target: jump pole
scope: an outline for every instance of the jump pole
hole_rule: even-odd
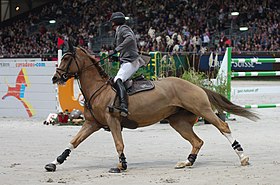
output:
[[[262,76],[280,76],[280,71],[270,71],[252,72],[232,72],[232,63],[246,62],[265,63],[280,63],[280,58],[240,58],[232,59],[231,56],[232,58],[231,51],[232,53],[232,48],[227,48],[227,55],[223,57],[227,57],[227,82],[227,97],[230,101],[231,99],[231,79],[234,77],[243,77]],[[280,107],[280,104],[257,104],[255,105],[241,105],[242,107],[247,108],[273,108]]]

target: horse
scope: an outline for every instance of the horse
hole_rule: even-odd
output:
[[[192,146],[191,152],[185,161],[178,162],[175,166],[176,169],[184,168],[188,166],[193,166],[199,152],[204,142],[194,132],[193,127],[199,117],[203,118],[216,127],[227,139],[239,158],[242,166],[249,165],[249,157],[245,154],[241,145],[233,136],[228,124],[217,116],[213,110],[214,106],[219,112],[224,111],[256,121],[259,117],[254,113],[229,101],[229,100],[220,94],[193,84],[185,80],[175,77],[169,77],[153,81],[155,87],[151,90],[138,93],[128,97],[128,107],[129,113],[126,119],[130,120],[134,123],[137,123],[137,127],[145,127],[157,123],[162,120],[168,120],[170,126],[176,130],[185,140],[189,141]],[[116,97],[116,92],[112,89],[113,85],[110,81],[110,77],[104,70],[97,59],[82,47],[72,47],[64,54],[58,67],[52,79],[52,82],[59,85],[64,84],[69,79],[73,77],[77,79],[81,91],[85,99],[84,113],[85,121],[81,128],[71,141],[63,153],[57,157],[54,161],[44,166],[47,171],[55,171],[57,166],[63,163],[73,150],[90,135],[102,128],[107,128],[111,132],[119,159],[116,167],[111,168],[108,172],[115,173],[120,173],[127,170],[127,163],[124,151],[124,144],[122,136],[122,132],[124,117],[118,112],[112,112],[108,110],[108,106],[112,104]]]

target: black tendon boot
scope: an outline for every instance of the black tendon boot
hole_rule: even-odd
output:
[[[119,106],[121,113],[120,111],[121,116],[126,117],[128,114],[128,99],[126,90],[123,83],[121,79],[117,79],[117,81],[115,83],[115,87],[117,91],[117,95],[119,96],[120,108]]]

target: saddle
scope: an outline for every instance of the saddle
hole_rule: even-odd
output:
[[[146,91],[154,89],[154,83],[152,81],[145,79],[146,78],[142,75],[141,75],[126,81],[124,84],[128,95],[130,96],[143,91]]]
[[[125,87],[127,92],[128,96],[132,96],[133,95],[144,91],[148,91],[154,89],[155,86],[153,82],[149,80],[145,79],[145,78],[141,73],[141,75],[136,77],[132,79],[127,80],[124,84]],[[126,117],[122,117],[121,123],[122,127],[131,129],[135,129],[138,127],[138,123],[132,120],[130,120]],[[109,112],[112,113],[116,112],[120,112],[118,108],[119,106],[119,101],[117,95],[116,95],[112,104],[108,106]],[[111,84],[112,84],[114,84],[113,79],[111,79]],[[115,91],[116,91],[113,86],[114,85],[112,85],[112,89]]]

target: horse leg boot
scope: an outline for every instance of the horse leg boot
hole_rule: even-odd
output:
[[[250,165],[249,164],[249,157],[245,155],[240,143],[232,137],[230,128],[229,127],[227,123],[223,121],[219,118],[217,116],[210,108],[209,111],[205,113],[202,117],[203,117],[209,122],[213,124],[227,139],[230,143],[232,147],[238,156],[240,160],[242,166]]]
[[[243,148],[242,148],[240,143],[232,137],[231,133],[223,133],[222,131],[222,133],[228,140],[231,144],[232,147],[238,156],[240,160],[242,166],[246,166],[249,165],[249,157],[244,154]]]
[[[56,170],[56,166],[62,164],[67,158],[74,149],[83,141],[90,135],[94,132],[99,130],[100,128],[100,126],[98,124],[87,121],[85,121],[85,122],[80,130],[77,134],[71,141],[62,154],[57,157],[54,161],[46,165],[45,168],[48,171],[54,171]]]
[[[192,166],[194,163],[201,148],[203,144],[203,141],[195,134],[193,130],[193,126],[197,120],[197,116],[193,114],[189,113],[185,111],[181,111],[173,115],[168,118],[170,124],[182,137],[190,142],[192,146],[192,150],[188,157],[185,161],[181,161],[176,164],[175,169],[178,169],[183,168],[187,166]]]
[[[126,90],[123,83],[121,79],[117,79],[115,83],[115,89],[116,87],[118,98],[119,96],[120,108],[119,106],[121,116],[126,117],[128,114],[128,98]]]

